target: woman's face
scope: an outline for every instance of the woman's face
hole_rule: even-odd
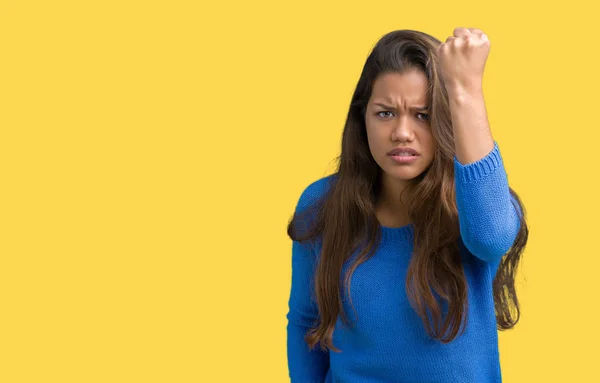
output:
[[[411,69],[402,74],[396,73],[388,73],[380,75],[376,80],[367,107],[365,119],[368,142],[372,156],[384,172],[384,177],[393,180],[408,181],[418,176],[429,167],[433,160],[435,149],[435,144],[430,127],[427,95],[428,81],[424,73],[417,69]],[[411,148],[416,152],[416,156],[405,157],[391,155],[390,150],[404,148]]]

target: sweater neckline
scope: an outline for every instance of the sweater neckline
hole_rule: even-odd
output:
[[[411,223],[406,225],[398,227],[391,227],[380,224],[379,225],[381,232],[382,240],[400,239],[403,240],[412,241],[414,234],[414,225]]]

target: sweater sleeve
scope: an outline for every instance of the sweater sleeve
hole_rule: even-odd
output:
[[[311,297],[310,290],[314,265],[313,256],[307,244],[302,244],[293,240],[292,249],[292,283],[289,304],[287,331],[287,350],[289,373],[292,383],[323,383],[329,367],[329,356],[328,352],[320,350],[318,344],[312,351],[304,340],[305,335],[319,315],[316,305]]]
[[[517,202],[510,193],[507,176],[497,142],[494,140],[494,149],[482,159],[470,164],[461,164],[455,155],[454,160],[456,199],[461,237],[465,245],[472,254],[485,261],[496,264],[513,244],[520,228],[520,210]]]
[[[291,289],[289,298],[287,318],[287,353],[290,383],[324,383],[329,367],[329,351],[323,351],[317,346],[311,350],[305,341],[304,336],[318,318],[318,311],[316,303],[313,297],[313,282],[317,259],[313,243],[301,243],[297,241],[292,241],[292,272]],[[303,193],[297,206],[296,211],[302,210],[314,197],[310,189]]]

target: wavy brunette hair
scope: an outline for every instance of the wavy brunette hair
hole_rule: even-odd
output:
[[[406,290],[411,304],[421,318],[428,334],[444,343],[452,341],[458,334],[467,314],[467,283],[460,256],[458,243],[460,234],[455,196],[454,169],[454,141],[448,96],[439,72],[435,51],[442,42],[426,33],[412,30],[397,30],[384,35],[375,46],[367,59],[352,98],[342,137],[341,149],[335,181],[321,199],[302,212],[295,212],[287,227],[289,237],[300,242],[322,239],[320,258],[314,274],[314,288],[319,315],[318,320],[306,334],[305,340],[311,349],[319,342],[322,350],[331,349],[338,352],[332,342],[332,335],[339,314],[347,324],[348,320],[343,308],[340,278],[344,263],[349,260],[355,250],[360,250],[356,259],[349,267],[344,279],[344,285],[349,292],[351,276],[357,266],[372,256],[381,238],[379,222],[375,214],[375,207],[380,191],[381,170],[370,153],[366,134],[365,113],[375,79],[383,73],[401,73],[414,68],[420,69],[429,81],[428,94],[431,131],[437,147],[432,164],[409,184],[408,212],[414,227],[414,251],[407,271]],[[518,321],[521,314],[515,288],[515,273],[529,234],[523,205],[517,194],[509,187],[511,195],[521,210],[519,232],[512,246],[502,259],[493,281],[493,291],[497,324],[500,330],[511,329]],[[441,305],[435,294],[448,303],[448,314],[443,318]],[[298,226],[306,221],[304,214],[310,215],[308,229],[300,230]],[[432,321],[427,320],[431,313]]]

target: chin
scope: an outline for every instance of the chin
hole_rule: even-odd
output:
[[[412,180],[416,178],[421,174],[422,174],[422,170],[420,169],[397,169],[397,168],[390,171],[385,171],[386,174],[390,177],[397,180],[406,181]]]

